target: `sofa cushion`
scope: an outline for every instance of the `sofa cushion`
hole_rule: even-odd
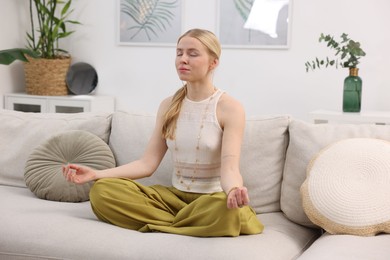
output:
[[[375,260],[386,260],[390,259],[390,234],[379,234],[381,235],[367,237],[351,235],[332,235],[328,233],[325,233],[312,244],[301,256],[296,259],[301,260],[353,260],[366,260],[370,259]]]
[[[262,214],[258,216],[261,221],[266,227],[262,234],[236,237],[222,237],[206,238],[169,234],[157,232],[143,233],[108,224],[97,220],[88,202],[76,203],[63,203],[38,199],[26,189],[14,187],[0,186],[0,203],[2,210],[0,217],[0,227],[0,259],[88,259],[93,260],[148,259],[179,260],[220,259],[295,259],[319,236],[316,231],[296,224],[288,220],[281,212]]]
[[[303,210],[302,201],[300,193],[300,188],[306,177],[306,172],[309,162],[325,147],[337,141],[349,138],[374,138],[390,140],[390,126],[386,125],[368,125],[338,124],[313,124],[298,120],[292,120],[289,127],[289,132],[290,140],[286,155],[286,161],[283,176],[283,180],[281,194],[281,208],[288,218],[293,221],[302,225],[311,226],[315,226],[309,219]]]
[[[25,170],[25,179],[27,187],[38,197],[43,199],[66,202],[79,202],[89,200],[89,191],[93,183],[91,182],[80,185],[72,183],[66,181],[62,174],[62,165],[69,163],[81,164],[99,170],[115,167],[115,159],[108,145],[101,139],[95,135],[89,132],[81,130],[73,130],[61,133],[50,138],[34,150],[27,160]]]
[[[240,171],[244,179],[244,183],[248,189],[250,198],[250,203],[254,210],[258,213],[275,212],[280,211],[280,201],[281,185],[286,151],[288,143],[288,125],[290,120],[289,116],[275,116],[271,117],[251,117],[247,119],[245,128],[240,161]]]
[[[247,119],[242,148],[240,165],[245,184],[248,188],[251,201],[251,205],[257,213],[273,212],[280,211],[280,191],[286,150],[288,142],[288,132],[289,116],[273,116],[271,117],[252,117]],[[118,165],[122,165],[137,159],[142,155],[153,130],[155,122],[155,116],[151,115],[139,114],[120,111],[116,111],[113,116],[111,132],[109,144],[115,156]],[[158,183],[163,185],[171,186],[171,176],[173,168],[170,156],[168,152],[157,170],[151,177],[139,180],[142,184],[149,185]]]
[[[323,149],[310,163],[308,167],[308,176],[301,188],[303,207],[310,220],[332,234],[347,234],[367,236],[390,231],[390,205],[389,201],[390,195],[390,142],[378,139],[364,138],[355,138],[339,141]]]
[[[65,131],[72,130],[83,130],[88,131],[98,136],[107,143],[110,129],[111,117],[111,113],[78,113],[74,114],[30,113],[20,112],[8,110],[0,110],[0,141],[2,152],[0,159],[0,184],[13,186],[26,187],[24,179],[24,167],[28,157],[36,147],[52,136]]]

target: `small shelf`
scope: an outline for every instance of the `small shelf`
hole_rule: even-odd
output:
[[[367,111],[356,113],[350,112],[346,112],[323,110],[317,110],[309,113],[309,117],[312,122],[317,124],[322,123],[340,123],[363,124],[390,125],[390,111]]]

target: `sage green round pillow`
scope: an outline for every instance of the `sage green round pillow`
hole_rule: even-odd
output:
[[[94,182],[85,183],[81,185],[72,183],[66,181],[62,174],[62,165],[69,163],[81,164],[99,170],[115,167],[115,161],[113,153],[107,144],[97,136],[89,132],[80,130],[72,130],[55,135],[33,150],[26,163],[24,177],[27,187],[39,198],[48,200],[66,202],[80,202],[89,200],[89,191]]]

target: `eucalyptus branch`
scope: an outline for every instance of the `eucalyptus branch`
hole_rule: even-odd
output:
[[[305,62],[306,71],[312,70],[319,69],[323,67],[335,66],[337,68],[340,66],[344,68],[356,68],[359,63],[360,63],[359,59],[367,54],[362,50],[359,42],[357,42],[349,38],[347,34],[344,33],[340,36],[341,40],[339,41],[335,40],[333,36],[329,35],[324,35],[322,32],[319,39],[319,42],[325,42],[330,49],[335,50],[335,59],[330,59],[327,57],[324,59],[319,59],[317,56],[314,60]]]

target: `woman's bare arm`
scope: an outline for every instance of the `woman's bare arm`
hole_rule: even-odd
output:
[[[239,167],[241,147],[245,125],[245,112],[241,104],[236,100],[225,94],[221,99],[218,105],[217,115],[223,128],[223,133],[221,157],[221,184],[223,189],[228,196],[227,204],[228,208],[236,208],[249,204],[249,198],[247,190],[244,186],[242,177],[240,173]]]
[[[109,177],[119,177],[133,179],[138,179],[152,175],[161,162],[167,150],[167,146],[165,140],[162,136],[162,132],[161,131],[163,123],[163,117],[171,98],[167,98],[161,103],[157,114],[155,127],[144,153],[141,158],[127,164],[113,168],[102,170],[95,170],[84,166],[71,164],[67,165],[63,167],[63,173],[66,179],[69,181],[77,183],[84,183],[88,181]]]

